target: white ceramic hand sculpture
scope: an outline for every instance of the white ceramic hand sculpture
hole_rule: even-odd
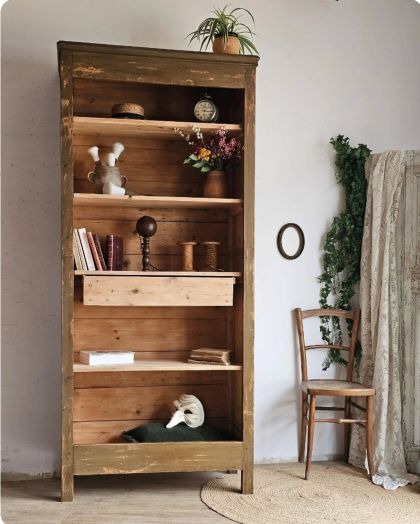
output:
[[[171,428],[182,422],[188,425],[189,427],[194,428],[201,426],[204,421],[204,410],[202,404],[198,398],[192,395],[188,395],[184,394],[177,400],[173,402],[177,409],[172,416],[172,418],[166,426],[167,428]]]
[[[112,145],[112,152],[115,156],[117,162],[121,154],[124,150],[124,146],[122,143],[118,142],[114,142]]]
[[[87,150],[88,153],[91,157],[95,164],[100,165],[99,149],[98,146],[93,146]]]
[[[115,153],[108,153],[105,157],[105,162],[107,166],[114,167],[116,163],[116,158],[114,154]]]

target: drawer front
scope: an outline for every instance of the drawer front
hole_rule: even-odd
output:
[[[190,277],[104,276],[84,276],[83,283],[83,305],[106,306],[233,306],[233,286],[236,278],[230,277]]]

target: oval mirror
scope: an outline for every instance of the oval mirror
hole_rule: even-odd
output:
[[[285,259],[292,260],[298,258],[301,254],[305,245],[305,238],[302,229],[296,224],[292,223],[288,223],[281,227],[277,237],[277,245],[280,253]]]

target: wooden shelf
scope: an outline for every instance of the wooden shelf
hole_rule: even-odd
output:
[[[159,208],[183,208],[216,209],[231,209],[240,208],[243,202],[241,199],[213,198],[185,197],[153,196],[124,196],[83,193],[75,193],[73,200],[74,207],[81,207],[85,206],[94,207],[116,207],[146,209]]]
[[[240,272],[228,272],[220,271],[216,272],[188,271],[98,271],[74,270],[74,275],[77,276],[129,276],[162,277],[214,277],[234,277],[238,278],[242,276]]]
[[[232,133],[239,133],[243,130],[240,125],[236,124],[210,123],[146,120],[138,120],[96,117],[89,117],[75,116],[73,119],[73,133],[92,136],[137,137],[182,140],[174,131],[174,128],[178,128],[187,133],[192,133],[192,126],[195,125],[199,127],[204,134],[223,127]]]
[[[242,369],[242,365],[228,365],[192,364],[179,361],[159,360],[138,360],[131,364],[105,365],[95,365],[95,366],[78,363],[74,363],[73,370],[76,373],[85,372],[114,372],[137,371],[151,371],[155,372],[166,371],[238,371]]]

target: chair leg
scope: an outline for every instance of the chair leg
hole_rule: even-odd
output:
[[[372,478],[374,470],[373,457],[372,442],[373,422],[372,418],[373,408],[373,397],[369,395],[366,399],[366,448],[368,464],[370,478]]]
[[[346,423],[344,429],[344,435],[345,449],[344,449],[346,461],[348,462],[349,458],[350,442],[351,428],[351,424]],[[346,397],[345,400],[345,408],[344,412],[346,420],[347,419],[351,419],[351,397]]]
[[[310,395],[309,419],[308,426],[308,433],[307,452],[306,461],[305,476],[305,480],[308,480],[309,476],[309,472],[311,464],[312,455],[313,447],[314,433],[315,421],[316,395]]]
[[[305,446],[306,442],[307,424],[307,394],[302,392],[301,409],[300,436],[298,462],[304,462],[305,458]]]

